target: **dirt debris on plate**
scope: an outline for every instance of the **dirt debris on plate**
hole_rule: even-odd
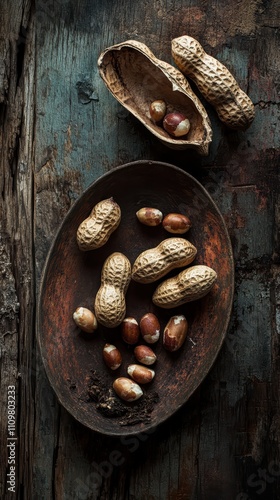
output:
[[[131,404],[123,403],[115,394],[113,390],[104,379],[101,374],[94,370],[91,370],[91,374],[88,379],[87,390],[88,401],[95,401],[97,410],[106,417],[111,418],[120,418],[120,425],[125,426],[134,425],[142,422],[145,423],[149,423],[151,419],[151,414],[159,398],[158,394],[155,392],[143,395],[140,400]]]

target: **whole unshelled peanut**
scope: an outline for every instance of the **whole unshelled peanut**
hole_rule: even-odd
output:
[[[126,377],[118,377],[113,383],[113,387],[117,395],[122,399],[128,402],[132,402],[135,401],[140,398],[143,394],[143,392],[140,386],[134,381]]]
[[[190,220],[186,215],[178,213],[168,213],[164,218],[162,222],[162,224],[165,230],[171,233],[176,234],[183,234],[185,233],[191,228],[192,224]]]
[[[187,333],[188,329],[188,323],[184,315],[176,315],[171,317],[164,329],[163,336],[163,345],[165,349],[171,352],[176,351],[181,348],[186,338]]]
[[[87,308],[80,306],[74,311],[73,315],[73,319],[77,326],[83,331],[87,333],[92,333],[97,329],[98,325],[96,318],[93,312]]]
[[[133,380],[140,384],[144,384],[148,383],[152,381],[155,375],[155,371],[147,367],[136,364],[132,364],[128,366],[127,371],[128,375],[130,375]]]
[[[104,262],[101,274],[101,285],[96,295],[94,307],[97,320],[100,324],[109,328],[113,328],[119,326],[125,317],[126,309],[125,295],[131,279],[131,266],[127,257],[123,254],[119,252],[114,252]]]
[[[140,222],[145,225],[150,226],[158,226],[162,221],[163,215],[161,211],[159,209],[151,207],[143,207],[137,211],[136,215],[139,221]]]
[[[121,327],[121,331],[122,339],[128,344],[132,345],[137,343],[140,335],[140,330],[139,325],[136,319],[132,317],[126,317],[122,322]]]
[[[173,269],[186,266],[192,262],[196,256],[197,250],[187,239],[173,237],[165,239],[156,247],[143,251],[136,259],[132,267],[132,280],[142,283],[151,283],[166,275],[167,273]]]
[[[160,334],[160,323],[156,315],[152,313],[147,313],[141,318],[140,323],[140,331],[144,340],[149,344],[153,344],[157,342],[159,338]]]
[[[225,123],[228,127],[235,129],[243,129],[248,127],[254,119],[255,112],[253,103],[247,94],[241,90],[235,79],[228,69],[219,61],[205,52],[203,48],[199,42],[193,38],[185,35],[172,40],[172,56],[179,69],[187,76],[191,78],[197,86],[201,93],[215,108],[221,121]]]
[[[121,219],[121,210],[119,206],[112,197],[101,201],[94,206],[90,214],[90,216],[81,223],[78,228],[76,237],[79,248],[83,251],[90,251],[102,247],[108,240],[110,236],[118,227]]]
[[[119,368],[121,366],[122,362],[122,357],[120,352],[117,348],[116,346],[112,345],[113,344],[106,343],[103,349],[103,358],[106,364],[111,370],[115,370]]]
[[[160,307],[168,309],[176,307],[188,302],[194,301],[203,297],[208,293],[214,284],[217,278],[217,273],[210,267],[203,265],[195,265],[182,271],[176,276],[163,281],[156,289],[152,298],[154,304]]]

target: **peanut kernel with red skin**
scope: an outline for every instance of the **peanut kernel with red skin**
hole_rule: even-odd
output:
[[[73,319],[76,325],[83,331],[87,333],[92,333],[97,329],[98,325],[97,320],[93,312],[87,308],[80,306],[74,311],[73,315]]]
[[[162,222],[163,216],[162,212],[159,209],[151,207],[143,207],[137,211],[136,215],[139,221],[140,222],[145,225],[150,226],[157,226]]]
[[[113,345],[112,344],[106,343],[103,349],[103,358],[105,363],[111,370],[115,370],[119,368],[121,366],[122,362],[122,357],[120,351]]]
[[[164,117],[166,113],[166,104],[164,100],[159,99],[152,102],[149,107],[150,116],[152,120],[156,123],[161,121]]]
[[[136,319],[132,317],[126,317],[123,321],[121,325],[121,332],[122,338],[127,344],[132,345],[137,343],[140,335],[140,330],[139,325]]]
[[[128,366],[127,371],[128,375],[130,375],[133,380],[140,384],[144,384],[148,383],[152,381],[155,375],[155,374],[154,370],[144,366],[136,364],[132,364]]]
[[[190,123],[188,119],[184,114],[178,112],[174,112],[172,113],[168,113],[164,118],[163,123],[163,127],[166,131],[167,132],[174,137],[181,137],[185,135],[189,132],[190,128]]]
[[[152,313],[147,313],[141,318],[140,323],[140,330],[143,338],[147,343],[152,344],[158,341],[160,334],[160,324],[158,318]]]
[[[145,365],[149,366],[155,363],[157,357],[156,355],[151,348],[145,345],[137,345],[134,350],[134,354],[138,362],[139,362]]]
[[[132,402],[138,400],[143,394],[143,392],[141,388],[136,382],[132,380],[127,377],[118,377],[113,383],[113,388],[118,396],[125,401],[130,402]]]
[[[163,345],[165,349],[171,352],[176,351],[181,348],[186,338],[188,329],[188,323],[184,315],[177,315],[171,317],[166,326],[163,333]]]
[[[164,229],[170,233],[177,234],[183,234],[185,233],[191,228],[192,224],[190,220],[186,215],[177,213],[168,213],[164,218],[162,222]]]

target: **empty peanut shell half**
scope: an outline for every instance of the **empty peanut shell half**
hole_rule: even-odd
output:
[[[209,145],[212,139],[212,131],[207,112],[198,98],[194,93],[185,77],[180,71],[164,61],[157,59],[146,45],[134,40],[129,40],[105,49],[98,58],[98,66],[100,74],[105,84],[115,98],[141,122],[149,131],[167,146],[176,149],[194,148],[200,155],[208,155]],[[174,138],[166,132],[162,125],[152,120],[149,109],[152,102],[160,99],[164,100],[167,107],[166,113],[179,112],[185,115],[190,123],[190,130],[185,137]]]

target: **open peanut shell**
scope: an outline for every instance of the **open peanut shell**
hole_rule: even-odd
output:
[[[183,149],[192,148],[202,155],[207,155],[212,138],[212,131],[210,121],[204,107],[192,90],[187,80],[181,72],[169,64],[156,58],[149,48],[144,44],[133,40],[129,40],[105,49],[98,58],[98,66],[100,74],[105,84],[115,98],[143,124],[154,135],[167,146],[174,149]],[[149,107],[152,102],[161,98],[167,103],[167,113],[177,111],[186,115],[191,125],[190,130],[186,136],[178,138],[174,138],[167,133],[162,126],[152,121],[149,111]]]

